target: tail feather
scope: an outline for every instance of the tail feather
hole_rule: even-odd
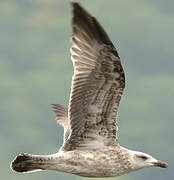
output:
[[[31,155],[24,153],[22,154],[20,154],[12,161],[11,165],[11,169],[17,172],[23,173],[37,171],[44,170],[47,166],[48,168],[48,165],[44,163],[43,163],[42,159],[37,157],[38,158],[36,158]]]

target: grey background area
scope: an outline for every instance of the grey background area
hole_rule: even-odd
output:
[[[0,179],[9,180],[34,180],[61,179],[65,180],[72,179],[79,180],[84,178],[59,172],[47,171],[28,174],[18,174],[11,171],[9,167],[11,161],[19,152],[25,152],[39,154],[49,154],[54,153],[58,150],[62,143],[62,128],[56,124],[55,117],[50,105],[52,103],[58,103],[67,106],[68,102],[73,71],[69,50],[69,41],[71,34],[71,14],[70,1],[66,0],[0,0],[0,123]],[[113,178],[119,180],[155,180],[170,180],[174,179],[174,145],[173,140],[174,134],[173,130],[174,126],[174,49],[174,4],[172,0],[145,0],[90,0],[81,0],[82,5],[90,11],[99,21],[103,25],[119,52],[126,75],[126,88],[120,106],[118,118],[119,130],[119,140],[120,144],[130,149],[142,151],[148,153],[161,160],[166,160],[169,164],[169,169],[151,168],[142,170],[119,177]]]

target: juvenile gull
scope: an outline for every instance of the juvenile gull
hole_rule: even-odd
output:
[[[67,109],[62,106],[57,104],[53,104],[53,109],[56,113],[56,119],[58,123],[64,127],[64,142],[61,148],[56,154],[48,155],[33,155],[24,153],[17,156],[11,164],[11,167],[14,171],[23,173],[41,170],[53,170],[65,172],[88,177],[110,177],[117,176],[136,170],[147,167],[158,166],[163,168],[167,168],[167,164],[158,160],[147,154],[140,152],[127,149],[118,144],[117,135],[117,120],[116,118],[120,101],[125,85],[125,77],[118,53],[108,36],[97,20],[81,7],[80,3],[72,3],[73,10],[71,48],[71,58],[74,68],[74,74],[72,80],[72,84],[69,105]]]

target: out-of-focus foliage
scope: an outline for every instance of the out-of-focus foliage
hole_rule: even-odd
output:
[[[55,116],[51,109],[50,103],[59,103],[67,106],[69,97],[71,78],[73,71],[69,51],[69,40],[71,33],[71,29],[70,22],[71,18],[70,1],[56,0],[1,0],[0,3],[0,115],[1,122],[0,131],[0,157],[1,161],[0,166],[1,171],[0,178],[7,180],[26,180],[31,179],[35,180],[58,179],[81,179],[80,177],[63,173],[53,172],[41,172],[22,175],[13,173],[9,167],[10,162],[19,152],[26,152],[40,154],[47,154],[56,152],[62,143],[62,129],[58,127],[54,120]],[[174,178],[173,171],[174,164],[173,151],[174,147],[173,143],[174,113],[173,109],[174,91],[174,40],[173,36],[174,24],[174,8],[172,0],[166,0],[165,3],[161,0],[157,1],[129,0],[94,0],[92,1],[86,0],[80,2],[99,20],[106,30],[119,51],[126,74],[127,85],[120,108],[119,119],[119,136],[120,144],[129,148],[146,152],[151,154],[158,158],[169,162],[169,169],[165,170],[157,168],[147,169],[116,178],[118,180],[145,180],[147,179],[170,180]]]

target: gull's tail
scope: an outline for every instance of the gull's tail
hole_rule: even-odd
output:
[[[30,172],[38,171],[48,169],[52,164],[50,160],[52,159],[47,156],[33,155],[32,155],[24,153],[23,154],[19,154],[12,162],[10,166],[12,170],[16,171],[17,172],[23,173]]]

